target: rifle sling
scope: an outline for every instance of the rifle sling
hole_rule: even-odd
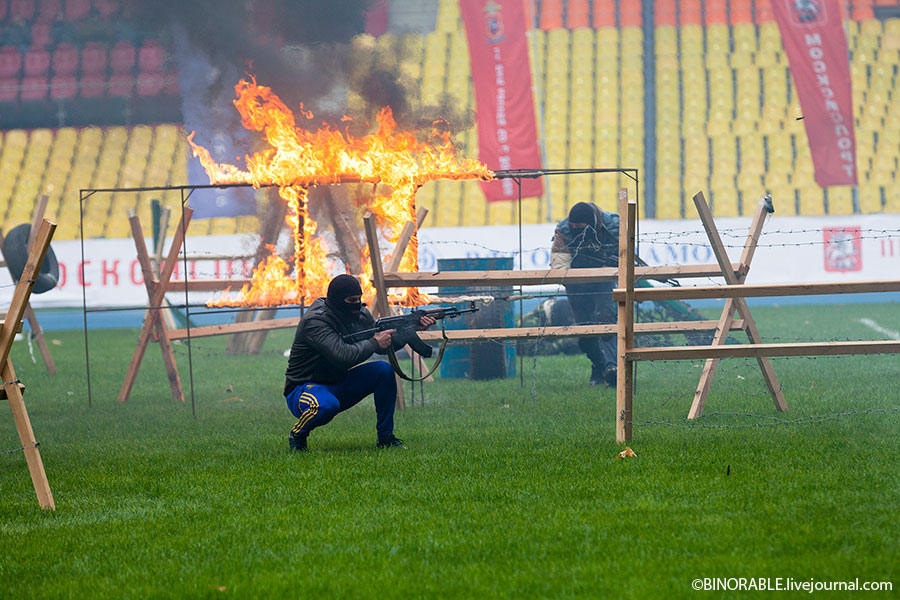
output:
[[[441,320],[442,340],[438,355],[435,362],[428,372],[418,378],[407,376],[402,369],[397,358],[395,350],[390,346],[388,352],[388,359],[395,373],[404,380],[415,382],[422,381],[430,377],[440,364],[448,341],[443,320]]]

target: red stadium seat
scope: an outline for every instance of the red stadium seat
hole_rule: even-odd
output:
[[[130,74],[114,74],[109,78],[108,95],[112,97],[130,97],[133,95],[135,83],[135,78]]]
[[[0,51],[0,79],[16,78],[21,71],[23,60],[22,55],[16,47],[12,46],[4,46]]]
[[[118,12],[120,8],[120,4],[119,0],[94,0],[94,6],[99,13],[104,17],[108,18]]]
[[[31,26],[31,48],[36,49],[45,49],[52,44],[53,41],[51,33],[51,24],[46,22],[37,22]]]
[[[51,58],[50,53],[45,50],[29,50],[25,55],[24,59],[25,75],[33,77],[46,75],[50,65]]]
[[[37,17],[38,21],[54,21],[62,12],[62,0],[41,0]]]
[[[642,15],[641,0],[620,0],[620,8],[619,23],[621,27],[636,26],[640,26],[642,23]]]
[[[774,14],[773,14],[770,2],[761,1],[756,3],[756,10],[755,15],[756,23],[759,24],[772,21],[774,20]]]
[[[37,76],[29,77],[27,76],[22,79],[22,85],[20,98],[24,101],[40,101],[47,99],[48,89],[48,84],[46,76]]]
[[[75,97],[78,89],[78,81],[73,75],[57,75],[52,78],[50,84],[50,98],[56,100],[71,99]]]
[[[137,81],[137,94],[141,96],[155,96],[160,94],[163,90],[164,84],[163,74],[160,72],[154,72],[142,71],[139,75]]]
[[[106,79],[100,74],[86,74],[81,77],[79,81],[79,95],[84,98],[98,98],[103,97],[106,93]]]
[[[546,30],[562,28],[563,24],[562,15],[562,0],[544,0],[541,5],[540,28]]]
[[[78,61],[79,55],[78,51],[73,45],[63,43],[57,46],[52,55],[52,65],[54,75],[70,75],[74,74],[78,67]]]
[[[677,25],[676,4],[670,0],[654,0],[654,13],[655,25]]]
[[[725,0],[706,0],[705,7],[705,24],[712,24],[727,23],[727,10]]]
[[[66,0],[65,5],[65,16],[68,21],[77,21],[87,16],[90,11],[91,5],[90,0]]]
[[[10,6],[9,13],[10,19],[14,21],[18,20],[25,21],[29,21],[35,16],[35,0],[10,0]]]
[[[731,24],[749,23],[753,23],[752,12],[752,4],[751,0],[731,0],[730,4],[731,10],[730,12]]]
[[[129,73],[134,68],[136,54],[135,49],[132,45],[126,42],[118,42],[114,48],[110,51],[110,65],[113,72],[118,74]]]
[[[0,78],[0,102],[15,102],[18,97],[20,82],[18,78]]]
[[[161,71],[165,60],[165,51],[158,41],[151,40],[144,43],[144,45],[139,49],[138,60],[139,69],[143,72],[152,72],[157,73]]]
[[[106,72],[108,57],[106,47],[97,42],[90,42],[85,45],[81,52],[81,69],[84,74],[100,74]]]
[[[588,0],[569,0],[567,14],[567,26],[569,29],[584,28],[590,27],[590,9]]]
[[[681,0],[680,7],[680,25],[695,24],[702,24],[702,13],[701,0]]]
[[[594,0],[593,7],[592,24],[594,28],[609,27],[616,27],[616,9],[614,0]]]

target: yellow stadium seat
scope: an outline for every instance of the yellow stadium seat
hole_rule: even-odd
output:
[[[821,188],[813,184],[799,188],[799,214],[810,216],[818,216],[825,215],[823,194]]]
[[[848,186],[840,186],[838,187],[831,187],[827,189],[828,214],[835,215],[846,215],[853,214],[852,187]]]
[[[678,50],[677,43],[677,31],[675,26],[667,25],[656,26],[655,33],[655,49],[657,56],[662,55],[677,55]]]
[[[517,201],[510,202],[508,201],[501,201],[486,203],[482,195],[481,203],[487,205],[487,225],[511,225],[517,223]]]
[[[691,55],[699,55],[703,54],[703,30],[701,26],[696,24],[688,24],[682,26],[680,31],[681,37],[681,51],[682,55],[688,54]]]
[[[718,187],[715,183],[711,182],[710,189],[710,202],[713,214],[717,217],[729,217],[738,216],[738,199],[737,192],[733,184],[732,185],[724,184]]]
[[[865,214],[880,213],[883,211],[882,201],[880,187],[875,185],[861,185],[859,188],[859,199],[860,211]]]

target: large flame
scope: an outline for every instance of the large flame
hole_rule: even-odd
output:
[[[271,248],[271,255],[255,269],[250,286],[244,286],[236,298],[227,292],[208,303],[212,306],[275,306],[300,303],[324,295],[337,265],[327,258],[328,250],[323,240],[316,236],[317,225],[307,211],[307,190],[314,185],[359,182],[382,184],[377,190],[389,189],[390,195],[377,194],[363,208],[374,214],[382,235],[389,241],[397,241],[405,222],[416,221],[415,193],[421,184],[438,179],[491,179],[493,174],[481,162],[458,157],[447,132],[432,131],[427,142],[419,142],[420,132],[398,131],[390,107],[385,107],[378,113],[376,132],[357,138],[326,125],[314,132],[298,128],[293,114],[271,90],[252,79],[237,83],[235,104],[246,128],[261,132],[270,147],[245,158],[246,170],[230,164],[216,163],[205,148],[194,143],[192,132],[188,140],[207,172],[212,184],[250,183],[254,186],[277,185],[280,197],[289,205],[286,220],[293,233],[294,251],[293,268]],[[409,272],[418,270],[418,240],[414,234],[401,260],[399,270]],[[368,249],[364,247],[362,282],[366,302],[374,298]],[[415,306],[425,301],[416,288],[407,288],[403,296],[394,300],[408,306]],[[301,114],[309,120],[313,116],[300,105]]]

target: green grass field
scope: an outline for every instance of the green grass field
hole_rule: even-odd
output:
[[[426,401],[397,414],[397,434],[407,441],[408,450],[375,451],[374,410],[369,398],[310,436],[310,453],[289,454],[286,435],[294,421],[280,396],[290,331],[272,333],[259,357],[225,355],[225,339],[196,339],[192,358],[196,410],[172,402],[157,345],[150,346],[129,402],[115,401],[136,337],[136,330],[90,332],[93,407],[87,401],[82,332],[48,333],[60,375],[48,378],[41,362],[33,365],[24,342],[12,351],[17,374],[27,385],[26,401],[58,510],[40,511],[22,453],[0,454],[0,598],[284,597],[394,598],[409,597],[582,597],[651,598],[696,596],[691,581],[704,577],[787,578],[802,581],[892,581],[899,586],[900,426],[900,360],[895,356],[777,359],[773,362],[791,411],[776,414],[755,362],[737,359],[722,362],[703,419],[689,424],[685,419],[702,364],[693,361],[638,365],[633,448],[637,458],[615,459],[621,447],[614,442],[614,391],[587,387],[588,363],[583,356],[525,358],[524,378],[485,382],[445,380],[426,385]],[[857,320],[865,317],[892,331],[900,330],[897,304],[806,307],[756,307],[753,312],[767,340],[884,338]],[[8,407],[0,419],[0,451],[20,446]],[[190,386],[184,345],[176,351],[186,391]],[[756,593],[728,592],[732,598]]]

